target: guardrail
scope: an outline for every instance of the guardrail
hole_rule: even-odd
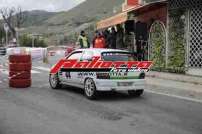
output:
[[[4,47],[0,48],[0,56],[2,56],[6,55],[6,48],[2,48]]]

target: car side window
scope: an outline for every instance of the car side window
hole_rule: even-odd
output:
[[[83,61],[91,61],[93,57],[93,52],[91,51],[84,51],[83,55],[81,59]]]
[[[69,60],[75,59],[80,60],[81,56],[82,56],[82,52],[76,52],[74,53],[67,58]]]

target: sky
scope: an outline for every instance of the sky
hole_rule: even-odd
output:
[[[52,12],[65,11],[66,11],[72,8],[85,0],[0,0],[0,8],[9,7],[16,7],[20,6],[23,10],[44,10]]]

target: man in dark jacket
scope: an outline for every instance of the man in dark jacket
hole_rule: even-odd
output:
[[[113,26],[110,36],[110,40],[111,38],[110,43],[110,47],[114,49],[116,49],[116,31],[114,27]]]

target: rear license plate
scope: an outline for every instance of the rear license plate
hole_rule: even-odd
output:
[[[120,86],[132,86],[133,84],[133,82],[118,82],[117,85]]]

